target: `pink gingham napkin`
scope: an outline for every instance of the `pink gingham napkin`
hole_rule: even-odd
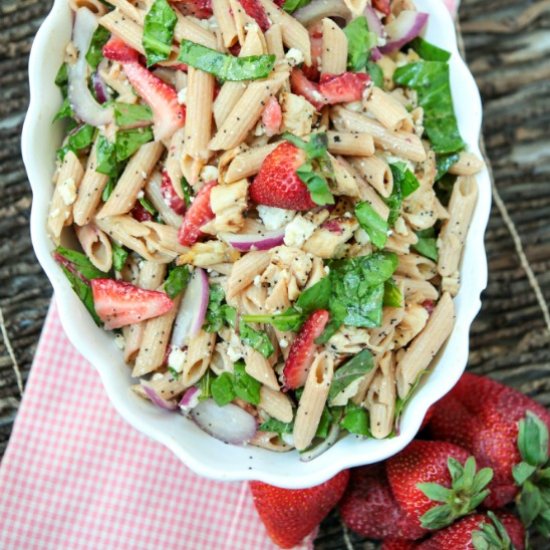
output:
[[[0,549],[5,550],[172,550],[273,550],[277,547],[270,541],[255,510],[247,483],[224,483],[211,481],[193,474],[169,450],[145,437],[123,421],[109,402],[96,371],[72,346],[64,334],[53,302],[44,327],[11,439],[0,469]],[[312,547],[311,540],[298,547],[305,550]]]

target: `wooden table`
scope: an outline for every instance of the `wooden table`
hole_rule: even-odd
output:
[[[550,0],[463,0],[460,17],[467,59],[479,85],[485,105],[484,138],[496,181],[493,210],[486,237],[490,275],[481,313],[473,325],[469,368],[479,373],[488,374],[550,405],[550,320],[546,303],[550,295],[550,79]],[[0,306],[6,333],[0,341],[0,457],[5,449],[21,398],[14,362],[18,365],[25,383],[52,292],[49,283],[33,255],[28,226],[31,200],[30,189],[20,155],[20,134],[28,100],[27,65],[32,39],[51,5],[51,0],[2,0],[0,4],[0,273]],[[334,514],[324,522],[317,546],[325,550],[363,548],[360,539],[343,531]],[[9,354],[5,339],[7,333],[14,355]]]

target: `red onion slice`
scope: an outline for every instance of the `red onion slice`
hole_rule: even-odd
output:
[[[190,281],[187,287],[175,321],[171,341],[171,346],[182,348],[188,345],[189,339],[197,334],[203,325],[209,300],[209,288],[207,275],[203,269],[196,267]]]
[[[178,409],[178,405],[175,401],[171,400],[166,400],[159,395],[147,382],[142,380],[141,384],[146,394],[153,403],[160,408],[164,410],[170,411],[174,411]]]
[[[403,10],[395,20],[388,24],[385,28],[388,38],[387,43],[378,49],[384,54],[399,50],[403,46],[418,36],[419,36],[427,23],[429,16],[427,13],[418,12],[410,10]]]
[[[364,15],[367,21],[369,31],[374,32],[377,36],[382,37],[384,36],[384,27],[379,17],[374,9],[369,5],[367,5],[364,11]]]
[[[187,414],[188,413],[199,404],[199,399],[201,391],[198,387],[193,386],[186,390],[181,399],[178,405],[183,414]]]
[[[348,22],[352,19],[352,13],[341,0],[318,0],[312,2],[309,4],[293,13],[293,16],[306,27],[326,17],[342,18]]]
[[[105,103],[111,99],[111,94],[109,89],[101,77],[98,71],[95,71],[92,76],[92,82],[97,99],[100,104]]]
[[[375,47],[371,49],[371,60],[375,62],[381,59],[382,57],[382,55],[378,47]]]
[[[191,412],[191,416],[195,423],[206,432],[216,438],[224,442],[236,445],[241,445],[247,443],[255,434],[257,430],[257,424],[254,417],[239,407],[231,403],[222,407],[218,406],[213,399],[208,399],[199,403]]]
[[[228,233],[221,233],[217,235],[234,248],[241,251],[260,250],[267,250],[283,244],[284,238],[284,229],[280,229],[273,231],[267,231],[259,233],[236,234]]]
[[[94,98],[88,87],[88,66],[85,57],[88,51],[92,37],[98,25],[96,15],[84,7],[77,10],[73,32],[73,42],[78,52],[78,60],[68,68],[68,98],[74,112],[80,120],[97,127],[110,123],[113,119],[113,108],[103,108]]]

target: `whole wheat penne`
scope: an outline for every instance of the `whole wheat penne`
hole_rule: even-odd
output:
[[[369,411],[370,425],[370,429],[373,436],[377,439],[382,439],[389,436],[394,428],[396,396],[395,367],[395,361],[394,354],[390,352],[384,355],[379,363],[379,368],[369,388],[365,402],[365,404]]]
[[[213,99],[215,80],[215,76],[189,66],[188,70],[187,105],[185,131],[185,151],[192,157],[196,159],[207,160],[209,155],[208,146],[211,137],[212,125],[212,115]]]
[[[274,96],[279,90],[289,75],[285,72],[274,73],[273,76],[266,80],[255,81],[249,84],[245,91],[239,100],[216,133],[209,146],[213,151],[230,149],[239,145],[246,137],[248,133],[254,126],[260,117],[266,102],[269,98]]]
[[[109,198],[97,215],[98,219],[124,214],[130,211],[133,207],[140,191],[143,189],[149,176],[160,157],[164,149],[163,145],[159,142],[151,142],[141,146],[129,161],[116,186]]]
[[[293,411],[291,402],[288,396],[283,392],[274,390],[266,386],[262,386],[260,390],[260,401],[258,407],[266,412],[270,416],[282,422],[288,423],[292,421],[293,417]]]
[[[228,81],[222,85],[213,105],[213,109],[214,117],[217,127],[220,127],[229,115],[247,88],[247,82],[236,82]],[[255,55],[260,55],[264,53],[263,37],[259,28],[253,28],[247,33],[245,41],[239,53],[239,57]]]
[[[209,30],[198,23],[192,18],[183,15],[176,9],[174,11],[177,17],[177,21],[174,31],[174,38],[179,42],[185,39],[213,49],[217,49],[217,41],[215,35]]]
[[[424,305],[411,303],[405,306],[405,315],[395,330],[394,339],[395,349],[406,347],[424,328],[429,318],[429,314]]]
[[[369,388],[372,382],[378,371],[379,361],[379,357],[375,357],[375,365],[373,369],[363,376],[359,385],[356,393],[351,400],[354,404],[359,405],[363,405]]]
[[[143,28],[140,24],[124,14],[118,9],[109,12],[100,18],[99,23],[113,34],[118,37],[126,43],[132,48],[144,55],[145,51],[142,43],[143,39]]]
[[[462,176],[470,176],[476,174],[484,168],[484,162],[475,155],[475,154],[467,152],[460,152],[458,160],[448,169],[450,174]]]
[[[364,180],[370,185],[383,197],[388,198],[391,194],[393,190],[393,174],[388,164],[384,160],[374,155],[372,156],[367,156],[350,160],[350,164],[354,167]]]
[[[181,245],[178,239],[178,229],[172,226],[151,221],[146,221],[141,224],[149,230],[146,240],[147,248],[153,253],[158,252],[175,257],[179,254],[183,254],[188,250],[186,246]]]
[[[339,75],[345,72],[347,67],[348,47],[348,40],[342,29],[330,18],[326,18],[322,20],[322,38],[321,69],[322,73]]]
[[[344,0],[344,3],[348,8],[353,15],[358,16],[364,13],[365,8],[367,4],[367,0]]]
[[[139,351],[136,357],[135,364],[132,374],[133,377],[139,377],[154,371],[163,365],[172,328],[178,309],[181,297],[177,297],[174,301],[174,306],[166,313],[160,316],[148,320],[140,325],[144,325]],[[162,290],[161,286],[158,290]]]
[[[229,0],[229,3],[237,33],[239,43],[243,45],[246,39],[247,31],[255,22],[251,17],[249,17],[243,8],[239,0]]]
[[[271,258],[269,253],[260,251],[253,251],[245,255],[234,264],[231,273],[227,282],[226,295],[229,299],[233,298],[245,288],[253,283],[255,276],[260,274],[266,269],[270,262]]]
[[[73,205],[77,196],[77,190],[83,177],[84,171],[78,157],[71,151],[67,151],[60,168],[57,176],[54,190],[49,209],[47,221],[48,230],[51,238],[58,245],[63,227],[71,224],[73,219]]]
[[[92,223],[85,226],[75,228],[75,232],[83,250],[95,267],[106,273],[109,272],[112,266],[112,248],[110,240],[106,234]]]
[[[233,46],[238,40],[237,30],[234,19],[232,15],[230,5],[228,0],[212,0],[212,7],[214,15],[215,16],[223,38],[223,43],[226,48]]]
[[[375,86],[371,91],[365,104],[367,111],[379,121],[384,126],[390,130],[400,130],[404,122],[408,120],[410,125],[410,116],[404,105],[392,96]]]
[[[434,309],[425,328],[413,341],[399,361],[397,366],[396,377],[399,397],[404,399],[416,382],[421,373],[426,370],[437,353],[449,336],[454,325],[454,305],[451,297],[448,293],[444,293]]]
[[[272,23],[281,25],[283,41],[288,48],[295,48],[301,51],[304,57],[304,61],[306,65],[311,65],[311,44],[308,32],[306,28],[294,18],[279,8],[271,0],[259,0],[264,8],[268,17]]]
[[[181,159],[184,153],[185,135],[185,127],[182,127],[174,133],[170,140],[164,166],[165,170],[169,177],[176,194],[182,199],[184,199],[183,189],[181,185],[181,179],[183,175],[181,165]]]
[[[269,54],[275,55],[278,61],[284,59],[285,55],[283,44],[282,31],[280,24],[273,24],[265,33],[265,37],[267,45],[267,50]]]
[[[106,5],[99,0],[69,0],[69,5],[72,11],[75,12],[80,8],[85,7],[97,16],[100,16],[106,13],[107,9]]]
[[[371,135],[374,139],[375,145],[396,155],[402,158],[418,162],[425,160],[426,156],[425,150],[419,137],[414,134],[401,131],[391,131],[375,120],[364,115],[339,106],[332,108],[331,113],[332,119],[335,126],[338,130],[347,131],[365,132]]]
[[[429,282],[424,280],[395,275],[394,278],[397,284],[401,286],[405,296],[405,300],[410,303],[422,303],[428,300],[436,301],[439,297],[439,293],[435,287]]]
[[[362,133],[327,131],[328,145],[328,149],[332,154],[357,157],[368,157],[374,154],[374,139],[368,134]]]
[[[328,395],[333,376],[333,358],[327,353],[318,353],[314,359],[309,371],[302,396],[297,409],[293,432],[293,436],[295,447],[299,450],[303,450],[310,445],[315,435]]]
[[[245,346],[245,369],[247,373],[273,391],[278,392],[280,388],[272,366],[268,360],[260,353],[249,346]]]
[[[455,182],[448,207],[449,219],[444,222],[439,236],[438,243],[439,256],[437,268],[440,275],[450,277],[457,272],[468,228],[470,224],[477,199],[477,186],[475,178],[471,176],[461,176]]]
[[[281,440],[279,434],[272,432],[267,432],[258,430],[254,436],[249,442],[249,444],[255,446],[276,452],[287,452],[293,448]]]
[[[143,26],[145,18],[146,13],[143,9],[139,9],[138,7],[131,3],[127,0],[107,0],[109,4],[110,4],[119,10],[121,13]]]
[[[186,356],[181,375],[182,382],[187,388],[197,382],[207,370],[214,348],[216,337],[216,333],[209,333],[203,330],[199,330],[201,331],[190,340]]]
[[[163,221],[167,224],[176,228],[180,227],[183,220],[183,217],[177,214],[167,203],[164,197],[161,185],[162,185],[162,176],[158,170],[156,170],[149,179],[146,184],[145,191],[147,197],[158,212]]]
[[[399,256],[399,262],[396,273],[413,279],[430,280],[434,278],[437,274],[437,269],[436,265],[432,260],[414,253]]]
[[[254,175],[258,173],[265,158],[268,155],[279,145],[279,142],[251,148],[236,156],[229,165],[225,177],[226,183],[231,183]]]

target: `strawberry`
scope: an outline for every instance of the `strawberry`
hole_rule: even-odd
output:
[[[163,292],[143,289],[126,282],[110,279],[97,278],[90,281],[96,311],[99,317],[104,323],[104,329],[110,330],[137,323],[164,314],[172,308],[175,303]]]
[[[268,533],[272,540],[282,548],[291,548],[301,542],[328,514],[340,499],[346,488],[349,478],[349,470],[344,470],[324,483],[307,489],[292,490],[279,488],[256,481],[250,482],[250,486],[257,512],[265,525]]]
[[[142,222],[147,221],[152,221],[153,217],[149,211],[145,209],[145,207],[138,201],[130,212],[131,216],[138,221]]]
[[[386,464],[387,475],[395,500],[404,511],[414,517],[418,526],[429,529],[439,529],[448,525],[458,518],[471,512],[485,499],[489,492],[485,487],[492,478],[492,470],[485,468],[476,473],[475,459],[463,448],[444,442],[415,440],[399,454],[388,460]],[[442,505],[434,505],[434,501],[442,502]]]
[[[291,89],[293,93],[303,96],[308,101],[319,111],[320,111],[327,102],[321,93],[318,84],[309,80],[300,69],[294,68],[291,73],[290,78]]]
[[[317,206],[313,201],[307,187],[295,172],[306,160],[306,153],[289,142],[284,141],[265,158],[258,174],[250,186],[249,192],[251,200],[257,204],[293,210],[309,210]]]
[[[320,21],[311,26],[309,29],[309,33],[311,45],[311,58],[312,62],[311,66],[303,65],[302,71],[306,78],[312,81],[318,81],[320,76],[319,67],[322,54],[322,44],[323,46],[322,37],[322,22]]]
[[[270,97],[262,113],[262,123],[264,127],[266,135],[270,137],[280,132],[280,130],[282,123],[282,111],[278,101],[275,97]]]
[[[415,518],[402,510],[396,502],[393,495],[387,479],[384,464],[376,464],[371,466],[356,468],[351,471],[350,483],[340,505],[340,515],[345,525],[358,534],[367,538],[376,539],[394,538],[415,540],[424,536],[428,531],[419,526]]]
[[[512,550],[523,550],[525,533],[521,522],[512,515],[503,513],[498,516],[490,512],[486,514],[473,514],[438,532],[416,547],[420,550],[473,550],[477,549]]]
[[[412,550],[418,547],[418,545],[416,542],[398,539],[385,539],[381,547],[381,550]]]
[[[151,108],[153,112],[155,139],[162,140],[171,137],[173,133],[185,124],[185,107],[179,104],[177,100],[177,94],[174,88],[160,79],[140,64],[138,60],[138,53],[117,37],[113,37],[105,45],[103,49],[104,56],[109,59],[119,61],[128,79],[137,92]]]
[[[326,103],[332,104],[352,102],[361,100],[364,91],[371,78],[365,73],[358,73],[346,72],[339,75],[321,74],[319,87],[321,95],[325,97]]]
[[[496,475],[490,486],[491,492],[486,504],[491,508],[502,507],[513,499],[518,492],[518,485],[523,485],[527,492],[531,490],[533,482],[537,481],[541,470],[548,464],[548,444],[546,437],[550,423],[550,413],[543,407],[519,392],[487,378],[465,373],[454,389],[434,406],[434,413],[430,423],[431,434],[436,438],[461,445],[475,456],[480,465],[491,467]],[[527,441],[518,437],[521,422],[529,426]],[[533,446],[539,450],[534,457],[528,448]],[[522,499],[528,498],[524,490]],[[550,531],[550,522],[546,523]],[[526,413],[531,414],[525,419]],[[532,416],[538,417],[538,422]]]
[[[285,389],[295,389],[304,385],[313,359],[316,348],[315,340],[321,335],[329,319],[329,312],[325,310],[317,310],[309,316],[301,328],[298,335],[291,346],[283,371]]]
[[[201,19],[208,19],[213,15],[212,6],[211,0],[185,0],[173,3],[178,9],[181,13]]]
[[[264,8],[259,0],[239,0],[242,7],[248,16],[255,20],[258,25],[264,32],[270,28],[271,24],[269,19]]]
[[[185,246],[189,246],[196,242],[201,235],[201,227],[214,218],[210,205],[210,193],[213,187],[217,185],[217,181],[213,180],[202,187],[195,197],[185,214],[183,222],[178,231],[178,239],[181,244]]]
[[[161,188],[161,193],[163,198],[167,205],[179,215],[183,215],[186,209],[185,201],[178,196],[175,190],[171,179],[167,171],[164,170],[162,173]]]
[[[389,15],[391,12],[390,0],[372,0],[372,6],[377,10],[385,15]]]

